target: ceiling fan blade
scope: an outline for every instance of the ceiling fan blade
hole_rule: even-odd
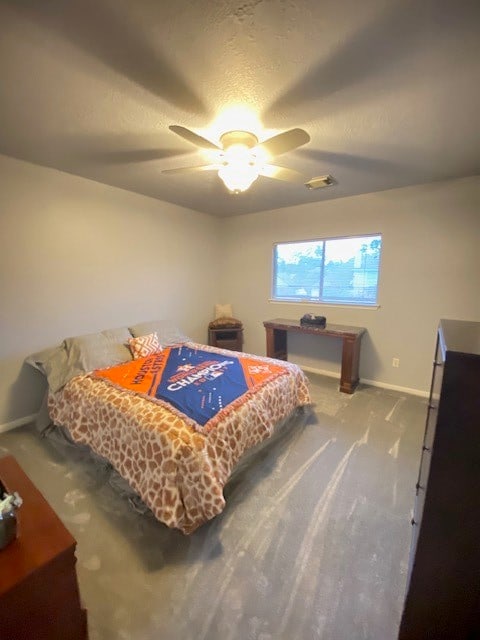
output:
[[[307,132],[299,128],[295,128],[272,137],[262,142],[257,146],[263,149],[272,156],[276,156],[300,147],[310,141],[310,137]]]
[[[136,150],[116,150],[85,154],[85,159],[92,161],[114,164],[129,164],[152,161],[186,154],[183,152],[179,152],[178,149],[138,149]]]
[[[182,126],[172,125],[168,127],[170,130],[186,140],[191,143],[199,147],[206,149],[210,149],[221,150],[221,148],[212,142],[188,129]]]
[[[190,173],[206,171],[215,170],[219,170],[221,165],[215,164],[210,165],[200,165],[188,167],[184,167],[162,170],[161,174],[162,173],[167,173],[171,174],[180,173]]]
[[[262,170],[260,171],[260,175],[270,178],[282,181],[298,184],[304,185],[306,181],[305,176],[298,172],[294,170],[269,164],[263,166]]]

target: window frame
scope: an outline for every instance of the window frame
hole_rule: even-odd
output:
[[[380,298],[381,271],[384,243],[383,234],[380,232],[371,232],[371,233],[340,236],[332,236],[274,242],[272,248],[272,255],[271,262],[272,266],[271,289],[271,297],[268,301],[279,304],[305,304],[335,307],[352,307],[356,309],[377,309],[381,306],[379,302]],[[323,285],[325,261],[325,245],[328,241],[361,238],[373,238],[380,237],[381,243],[381,248],[378,266],[377,279],[376,298],[375,302],[370,303],[363,301],[359,302],[329,301],[325,301],[319,298],[309,298],[305,297],[299,298],[289,297],[281,298],[275,297],[275,286],[277,271],[276,247],[280,245],[307,243],[323,243],[321,271],[321,279],[319,283],[319,297],[323,291]]]

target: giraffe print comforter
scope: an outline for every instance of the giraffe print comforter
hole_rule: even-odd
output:
[[[288,416],[296,407],[310,404],[306,377],[298,366],[287,362],[281,362],[288,372],[261,387],[242,404],[219,419],[214,429],[202,434],[177,412],[130,391],[119,389],[103,379],[87,375],[76,376],[59,391],[49,396],[49,411],[54,424],[67,428],[75,442],[89,445],[93,451],[107,459],[138,494],[159,520],[168,526],[189,534],[222,511],[225,505],[223,489],[235,465],[245,451],[271,436],[276,424]],[[228,355],[228,351],[197,345],[201,348]],[[270,359],[254,356],[261,362]]]

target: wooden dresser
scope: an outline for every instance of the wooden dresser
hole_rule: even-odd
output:
[[[86,611],[81,608],[75,565],[75,552],[76,542],[46,501],[25,474],[12,456],[0,458],[0,479],[9,492],[17,491],[23,499],[23,504],[18,512],[18,537],[0,552],[0,638],[7,640],[83,640],[88,638]]]
[[[399,640],[468,640],[480,638],[480,322],[441,320],[438,332],[427,419],[416,491],[411,552],[405,604],[399,634]]]

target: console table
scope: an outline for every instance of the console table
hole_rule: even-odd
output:
[[[86,640],[88,636],[86,611],[81,607],[75,565],[76,561],[75,554],[76,541],[68,531],[40,493],[28,478],[12,456],[0,457],[0,478],[7,491],[17,491],[24,501],[18,512],[18,537],[0,552],[0,638],[11,640],[23,640],[30,638],[45,640]]]
[[[266,346],[267,356],[282,360],[287,360],[287,332],[291,331],[335,338],[341,338],[343,343],[340,388],[341,392],[352,394],[359,382],[359,364],[361,339],[366,330],[362,327],[347,326],[343,325],[327,324],[325,328],[313,325],[301,325],[299,321],[284,319],[274,319],[263,322],[266,332]]]

